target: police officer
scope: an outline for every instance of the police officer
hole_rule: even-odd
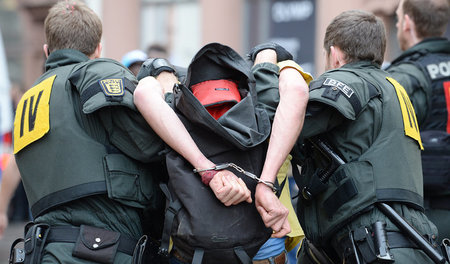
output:
[[[448,223],[450,216],[450,189],[449,185],[450,177],[450,125],[448,107],[450,103],[450,41],[443,37],[449,20],[450,13],[449,0],[401,0],[397,10],[397,37],[401,48],[404,52],[392,62],[391,66],[387,68],[397,81],[403,85],[409,96],[416,112],[424,146],[422,154],[422,162],[424,181],[424,194],[426,214],[438,227],[440,238],[450,237],[450,227]]]
[[[45,21],[46,43],[44,50],[47,57],[45,67],[46,71],[22,98],[18,106],[14,123],[14,152],[35,222],[26,228],[25,245],[25,263],[132,263],[139,263],[145,239],[140,219],[143,209],[158,209],[162,198],[157,190],[159,178],[163,175],[161,160],[158,155],[164,148],[163,143],[140,114],[133,103],[133,93],[137,83],[133,74],[118,62],[108,59],[100,59],[102,27],[101,22],[97,15],[80,1],[60,1],[51,8]],[[178,140],[173,145],[184,155],[192,155],[186,158],[196,167],[207,167],[215,165],[203,156],[195,145],[189,145],[192,140],[183,126],[175,124],[167,135]],[[243,188],[234,184],[224,189],[224,196],[231,197],[237,202],[250,198]],[[176,118],[175,113],[161,110],[166,119]],[[233,182],[233,175],[224,169],[221,175],[230,175]],[[155,132],[161,124],[156,120]]]
[[[296,157],[301,159],[302,165],[301,175],[296,181],[302,194],[298,201],[297,213],[307,239],[303,242],[298,263],[381,263],[383,258],[394,259],[396,263],[431,263],[430,259],[409,240],[375,205],[379,201],[387,202],[423,235],[433,239],[437,232],[436,228],[421,211],[423,205],[420,155],[421,141],[413,109],[403,88],[385,72],[380,69],[386,45],[385,33],[382,21],[372,14],[361,11],[346,11],[336,17],[327,28],[324,43],[327,71],[309,85],[310,91],[305,120],[299,140],[301,151]],[[330,153],[340,156],[344,163],[331,163]],[[381,234],[386,239],[374,240],[372,234]],[[264,96],[258,96],[261,102],[268,101]]]

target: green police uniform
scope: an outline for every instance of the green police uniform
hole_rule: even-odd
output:
[[[43,252],[42,263],[93,263],[101,260],[91,258],[84,248],[79,254],[77,248],[83,245],[97,257],[107,251],[105,258],[114,263],[131,263],[133,242],[143,235],[140,218],[143,208],[156,207],[159,198],[154,170],[159,170],[160,162],[157,158],[157,153],[163,149],[163,144],[136,109],[133,103],[133,92],[137,82],[131,72],[115,61],[107,59],[90,60],[81,52],[73,50],[59,50],[50,54],[46,63],[46,71],[22,98],[19,104],[14,124],[14,150],[35,223],[50,225],[48,239]],[[63,233],[52,229],[56,226],[76,227],[63,232],[76,232],[71,240],[79,238],[77,243],[66,243],[56,236]],[[98,230],[92,231],[87,226],[118,232],[105,234]],[[100,232],[98,237],[88,237],[95,232]],[[124,241],[128,241],[130,246],[124,250]]]
[[[388,74],[369,62],[359,62],[346,65],[338,69],[327,72],[310,84],[310,96],[305,121],[301,135],[302,140],[320,135],[347,163],[338,167],[329,180],[323,183],[319,182],[317,177],[328,165],[327,160],[311,148],[303,148],[302,175],[295,179],[300,189],[305,188],[311,192],[309,197],[299,198],[297,212],[306,237],[316,245],[322,248],[337,262],[346,259],[346,263],[354,263],[348,231],[371,230],[371,225],[377,221],[384,221],[389,235],[398,233],[398,228],[373,206],[377,201],[392,202],[393,207],[409,221],[420,233],[432,237],[436,232],[436,227],[421,213],[422,201],[422,179],[420,161],[420,137],[413,110],[402,87],[392,79],[387,79]],[[397,263],[429,263],[430,259],[420,250],[413,249],[411,245],[393,244],[390,249]],[[258,100],[265,105],[267,110],[275,109],[271,96],[279,97],[273,88],[259,89]],[[305,258],[299,258],[299,264],[312,262]],[[367,250],[361,249],[364,255],[371,255]],[[270,79],[270,73],[263,78]]]
[[[448,112],[450,104],[450,42],[444,38],[427,38],[409,49],[396,58],[387,69],[397,81],[404,86],[415,108],[425,149],[422,155],[422,159],[424,179],[424,194],[426,214],[438,227],[440,238],[450,238],[450,227],[448,223],[450,216],[450,166],[450,116]]]

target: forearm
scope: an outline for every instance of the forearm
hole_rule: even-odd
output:
[[[20,182],[20,174],[16,164],[14,156],[12,156],[8,162],[3,174],[0,191],[0,214],[6,214],[8,209],[9,203],[17,187]]]
[[[278,95],[271,99],[275,102],[279,102],[276,108],[272,125],[272,131],[266,158],[261,176],[263,180],[274,182],[277,174],[279,170],[296,141],[302,128],[305,115],[306,107],[308,100],[308,86],[300,73],[296,69],[290,68],[284,68],[280,73],[278,87]],[[277,60],[276,53],[272,50],[263,50],[257,54],[255,61],[255,65],[259,64],[268,63],[276,64]],[[270,102],[265,102],[265,105],[270,105]]]
[[[286,68],[280,72],[279,84],[280,102],[276,110],[274,120],[272,126],[272,132],[270,137],[270,141],[262,174],[261,179],[273,182],[275,181],[277,173],[297,140],[303,125],[308,97],[308,86],[299,72],[295,69],[290,68]]]
[[[164,101],[163,92],[163,88],[160,83],[154,77],[146,77],[139,82],[134,94],[134,101],[136,106],[152,128],[168,145],[182,156],[196,168],[208,168],[215,165],[205,157],[201,152],[178,117],[170,106]]]

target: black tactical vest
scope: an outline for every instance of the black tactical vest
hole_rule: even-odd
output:
[[[433,196],[446,194],[450,194],[450,118],[449,114],[450,100],[450,53],[433,53],[423,49],[403,58],[398,61],[394,61],[393,65],[404,63],[410,63],[416,65],[425,74],[431,87],[425,87],[428,108],[426,117],[424,122],[420,127],[424,146],[424,150],[422,154],[422,159],[424,179],[424,189],[427,195]]]

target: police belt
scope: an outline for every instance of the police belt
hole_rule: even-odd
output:
[[[389,249],[402,248],[410,248],[419,249],[419,247],[405,235],[399,232],[387,231],[386,233],[387,237],[387,241],[389,246]],[[351,249],[351,252],[353,247],[349,237],[346,236],[341,239],[338,243],[338,247],[341,247],[334,249],[338,252],[349,252],[349,250],[345,250],[347,249]],[[361,248],[358,249],[361,250]]]
[[[76,243],[80,234],[80,228],[75,226],[51,226],[45,243],[59,242],[68,243]],[[122,234],[121,233],[118,242],[118,246],[117,250],[128,255],[133,256],[133,253],[138,240]]]

